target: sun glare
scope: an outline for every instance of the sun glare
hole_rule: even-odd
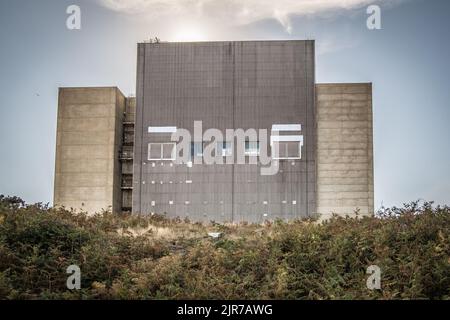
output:
[[[202,27],[198,25],[189,24],[185,24],[183,25],[179,25],[177,29],[173,32],[173,36],[171,37],[171,41],[178,42],[189,42],[206,41],[208,40],[204,27]]]

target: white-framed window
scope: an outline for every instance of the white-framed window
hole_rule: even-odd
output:
[[[151,161],[158,161],[162,160],[167,161],[172,161],[176,160],[176,143],[150,143],[148,146],[148,160]]]
[[[279,151],[279,155],[278,159],[283,159],[290,160],[301,159],[301,147],[300,142],[294,142],[290,141],[292,142],[278,142]]]
[[[272,127],[271,143],[272,153],[272,158],[275,160],[298,160],[302,159],[303,135],[300,135],[302,128],[302,124],[274,124]],[[292,135],[285,135],[290,134]]]
[[[272,136],[271,139],[272,152],[272,156],[274,160],[301,160],[302,158],[303,136]],[[276,147],[278,150],[278,154],[275,153]]]

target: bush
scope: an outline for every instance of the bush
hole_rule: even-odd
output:
[[[424,299],[450,299],[450,210],[447,206],[433,208],[431,204],[410,203],[403,208],[382,209],[377,216],[358,219],[335,217],[321,224],[301,221],[286,223],[278,221],[274,224],[234,226],[191,224],[187,221],[165,219],[161,217],[120,216],[105,212],[91,217],[68,210],[49,208],[43,204],[27,205],[21,199],[0,196],[0,299]],[[80,266],[82,274],[82,290],[69,291],[66,287],[67,267],[73,264]],[[367,269],[371,265],[380,266],[382,273],[382,289],[373,291],[366,289]],[[209,231],[224,232],[224,237],[218,241],[207,237]]]

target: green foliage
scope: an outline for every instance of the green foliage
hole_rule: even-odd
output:
[[[105,212],[91,217],[62,209],[53,209],[41,204],[27,205],[21,199],[0,196],[0,299],[424,299],[450,299],[450,209],[446,207],[434,207],[429,203],[420,205],[417,201],[399,208],[382,209],[376,217],[365,217],[360,219],[335,217],[327,222],[300,221],[288,223],[278,221],[272,224],[235,226],[212,223],[208,226],[178,220],[168,220],[163,217],[120,216]],[[82,290],[69,291],[66,287],[66,268],[73,264],[80,266],[82,274]],[[373,291],[366,288],[366,268],[371,265],[378,265],[382,270],[382,289]],[[224,237],[218,240],[211,239],[206,234],[212,231],[224,232]]]

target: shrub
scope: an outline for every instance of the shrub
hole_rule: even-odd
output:
[[[105,212],[91,217],[63,209],[54,209],[42,204],[26,205],[21,199],[0,196],[0,299],[424,299],[450,299],[450,209],[446,207],[434,207],[429,203],[411,203],[402,208],[383,209],[376,217],[365,217],[360,219],[336,217],[320,224],[309,221],[281,222],[263,225],[226,226],[214,223],[208,226],[177,220],[169,220],[162,217],[120,216]],[[73,264],[80,266],[82,274],[82,290],[69,291],[66,287],[66,268]],[[382,290],[369,291],[366,286],[366,268],[371,265],[378,265],[382,272]],[[224,237],[217,241],[207,237],[209,231],[224,232]]]

